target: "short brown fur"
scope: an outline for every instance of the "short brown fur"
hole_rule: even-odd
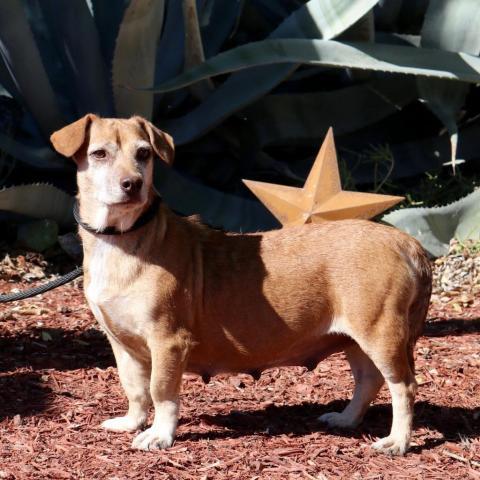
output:
[[[80,230],[84,248],[85,284],[86,297],[110,341],[116,357],[121,380],[129,400],[127,416],[105,421],[105,428],[118,431],[135,430],[145,423],[149,406],[153,400],[155,417],[152,427],[139,434],[134,441],[134,447],[144,449],[168,447],[173,441],[182,373],[189,370],[208,378],[218,372],[248,372],[254,374],[272,366],[303,365],[311,368],[331,353],[345,350],[356,381],[353,399],[343,412],[326,414],[320,419],[333,427],[357,426],[385,379],[391,391],[393,403],[393,421],[390,435],[373,446],[393,454],[403,454],[409,446],[416,384],[414,376],[413,347],[422,329],[428,307],[431,288],[430,264],[421,246],[414,239],[395,229],[367,221],[349,220],[316,224],[248,235],[227,234],[207,228],[190,219],[178,217],[162,204],[153,220],[138,231],[112,237]],[[155,153],[169,164],[173,156],[173,144],[169,136],[137,117],[127,120],[102,119],[91,115],[55,133],[51,142],[59,152],[74,156],[79,167],[78,176],[80,211],[83,220],[93,225],[101,218],[111,226],[127,230],[151,203],[154,195],[150,167],[135,160],[135,145],[146,141]],[[143,175],[144,201],[108,204],[99,200],[98,178],[113,178],[108,195],[119,199],[115,180],[126,175]],[[89,145],[103,143],[112,149],[105,163],[100,164],[90,156]]]

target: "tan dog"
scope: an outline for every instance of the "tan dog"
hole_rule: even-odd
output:
[[[78,166],[80,217],[90,227],[80,228],[84,249],[85,291],[90,307],[106,333],[114,351],[121,381],[129,401],[128,415],[104,421],[103,428],[115,431],[133,431],[144,426],[152,400],[156,412],[152,426],[135,437],[132,447],[144,450],[172,446],[176,427],[182,374],[187,370],[208,376],[217,372],[259,372],[272,366],[301,365],[312,367],[331,353],[345,350],[356,382],[352,401],[343,411],[325,414],[319,419],[334,427],[356,427],[386,379],[392,397],[393,419],[390,435],[376,442],[374,448],[395,454],[404,454],[410,443],[415,389],[413,349],[424,323],[431,290],[431,268],[422,248],[414,239],[392,228],[361,220],[330,222],[249,235],[229,235],[204,227],[192,220],[175,216],[164,204],[152,210],[155,195],[152,185],[153,160],[156,156],[170,164],[174,156],[172,139],[139,116],[127,120],[103,119],[91,114],[53,134],[51,140],[58,153],[74,158]],[[153,213],[148,223],[130,232],[139,218],[144,220]],[[109,226],[126,233],[110,236]]]

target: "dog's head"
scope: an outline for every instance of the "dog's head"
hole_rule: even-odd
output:
[[[75,122],[52,134],[51,141],[56,151],[63,155],[74,159],[78,167],[77,179],[81,204],[86,205],[89,211],[84,212],[96,228],[103,228],[109,224],[121,222],[121,229],[127,229],[146,205],[152,195],[153,163],[156,156],[168,164],[173,162],[174,150],[172,138],[141,117],[135,116],[129,119],[119,119],[101,118],[93,114],[88,114]]]

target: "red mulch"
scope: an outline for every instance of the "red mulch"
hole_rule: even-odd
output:
[[[480,478],[480,300],[471,301],[465,308],[431,307],[426,333],[417,344],[417,379],[421,385],[416,402],[413,447],[404,458],[391,458],[374,452],[369,446],[375,438],[387,435],[391,421],[390,397],[385,386],[359,428],[352,431],[326,430],[316,419],[327,411],[343,409],[351,395],[352,379],[343,355],[334,356],[321,363],[317,372],[306,372],[301,368],[270,369],[257,381],[246,375],[214,377],[207,386],[196,376],[184,376],[181,413],[175,445],[166,451],[140,452],[129,449],[134,434],[105,433],[98,425],[105,419],[123,413],[127,405],[119,384],[112,354],[105,338],[99,331],[84,301],[81,286],[71,284],[29,300],[0,305],[0,479],[228,479],[401,479]],[[27,286],[25,282],[14,284],[0,279],[0,293]]]

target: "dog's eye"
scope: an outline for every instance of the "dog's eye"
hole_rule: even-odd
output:
[[[94,151],[89,154],[96,158],[101,159],[105,158],[106,156],[106,151],[102,149],[99,149]]]
[[[136,155],[137,160],[141,161],[145,161],[149,158],[151,154],[151,150],[148,148],[146,147],[142,147],[137,150]]]

